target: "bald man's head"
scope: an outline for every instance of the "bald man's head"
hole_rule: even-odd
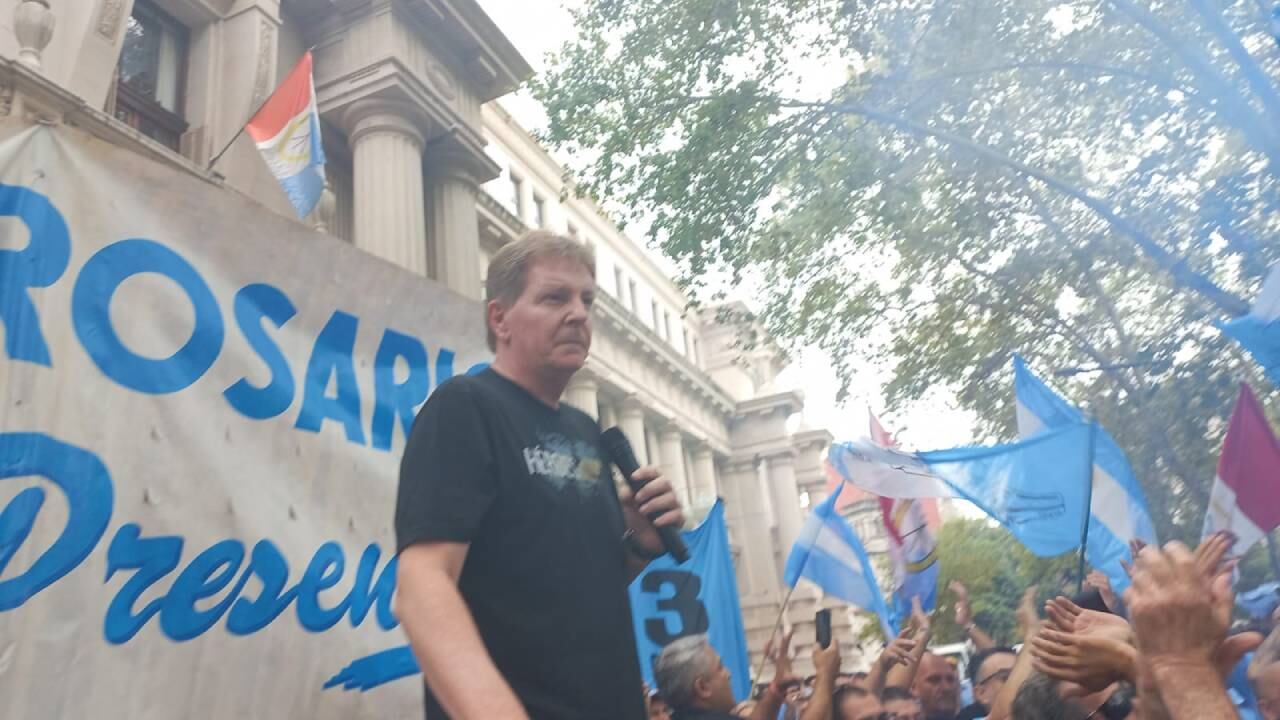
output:
[[[915,695],[920,699],[926,717],[944,717],[953,716],[959,711],[960,693],[958,673],[954,665],[945,658],[926,651],[921,659],[913,688]]]

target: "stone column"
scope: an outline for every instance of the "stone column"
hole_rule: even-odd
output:
[[[594,419],[597,419],[598,408],[598,385],[594,379],[580,371],[571,381],[566,390],[562,399],[566,403],[585,412]]]
[[[673,487],[682,506],[687,508],[691,506],[688,483],[685,473],[682,435],[678,427],[671,425],[664,429],[660,436],[661,456],[661,471]]]
[[[475,300],[481,300],[479,235],[476,203],[478,188],[474,177],[459,158],[445,155],[427,158],[427,232],[428,264],[430,276],[462,295]],[[579,408],[595,417],[596,409]]]
[[[659,464],[663,462],[661,452],[661,444],[659,436],[655,428],[651,425],[647,423],[645,433],[645,442],[648,448],[646,454],[648,458],[648,464]]]
[[[427,274],[424,197],[422,163],[423,135],[415,121],[416,113],[408,104],[379,100],[359,100],[346,113],[353,159],[353,240],[357,247],[423,276]]]
[[[711,448],[705,444],[696,448],[692,455],[693,476],[691,484],[692,490],[692,504],[694,508],[708,508],[715,502],[718,492],[716,483],[714,457]]]
[[[780,576],[773,561],[773,550],[770,538],[771,524],[764,498],[759,490],[759,471],[757,462],[748,457],[729,464],[724,477],[727,516],[743,546],[742,565],[737,571],[745,574],[749,591],[746,595],[754,601],[776,602],[779,598]],[[743,598],[744,606],[749,598]]]
[[[642,407],[632,395],[622,401],[619,413],[619,425],[631,443],[638,461],[642,466],[649,463],[645,444],[646,432]]]
[[[778,545],[779,555],[784,561],[799,534],[802,523],[802,518],[799,502],[799,492],[796,480],[794,453],[785,452],[770,457],[768,462],[767,481],[770,492],[778,529]],[[781,573],[783,568],[779,567],[777,572]]]
[[[599,404],[601,414],[600,417],[600,424],[602,428],[607,428],[616,426],[620,423],[614,402],[602,401]]]

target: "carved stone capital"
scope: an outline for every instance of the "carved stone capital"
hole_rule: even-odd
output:
[[[352,147],[356,146],[364,136],[384,132],[391,132],[405,135],[414,139],[419,148],[423,147],[429,125],[427,120],[419,110],[411,104],[403,101],[378,98],[366,98],[354,102],[342,111],[341,119],[348,132],[349,141]]]

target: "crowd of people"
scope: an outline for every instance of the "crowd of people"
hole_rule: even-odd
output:
[[[1232,623],[1234,562],[1228,559],[1233,539],[1225,533],[1209,537],[1194,551],[1175,541],[1163,547],[1135,545],[1129,587],[1118,596],[1101,573],[1091,573],[1085,593],[1053,598],[1041,610],[1035,606],[1036,588],[1027,588],[1017,615],[1022,642],[1018,649],[998,645],[974,623],[964,585],[954,584],[956,621],[977,651],[966,662],[967,688],[955,659],[930,653],[931,620],[917,605],[906,628],[882,649],[867,672],[852,673],[842,669],[846,660],[838,643],[813,648],[814,675],[802,680],[793,674],[787,634],[767,653],[773,664],[771,683],[758,685],[752,699],[735,705],[728,671],[704,635],[687,636],[668,645],[654,664],[655,688],[647,694],[651,720],[718,720],[737,717],[758,720],[1084,720],[1226,720],[1280,720],[1280,609],[1263,625]]]
[[[452,377],[433,392],[414,422],[402,459],[395,518],[398,555],[395,608],[425,679],[424,714],[429,720],[511,718],[644,720],[646,708],[638,691],[641,674],[627,587],[652,561],[670,550],[669,534],[685,522],[673,484],[653,465],[627,471],[634,490],[615,486],[611,466],[626,465],[603,441],[595,418],[559,400],[590,352],[596,263],[590,248],[571,238],[537,230],[499,250],[488,265],[485,324],[493,362],[484,372]],[[704,635],[681,638],[665,648],[653,667],[657,694],[646,697],[649,716],[685,720],[747,717],[757,720],[883,720],[887,718],[1061,720],[1140,718],[1144,720],[1218,720],[1251,714],[1262,720],[1280,720],[1280,632],[1232,631],[1232,538],[1219,533],[1192,551],[1179,543],[1134,549],[1129,586],[1119,598],[1095,575],[1093,595],[1053,598],[1040,613],[1027,590],[1019,614],[1023,641],[1019,651],[998,646],[974,623],[963,588],[958,586],[957,620],[980,651],[967,666],[972,703],[962,707],[958,665],[928,650],[932,637],[930,618],[917,606],[905,630],[885,646],[865,673],[849,673],[838,642],[813,650],[814,675],[807,682],[793,676],[788,637],[773,652],[773,678],[749,701],[737,707],[729,673]]]

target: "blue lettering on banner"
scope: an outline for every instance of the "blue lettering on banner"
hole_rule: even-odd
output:
[[[343,424],[348,441],[364,445],[364,437],[360,422],[360,396],[353,363],[353,354],[358,322],[356,317],[341,311],[335,311],[316,339],[308,365],[304,385],[302,406],[295,427],[302,430],[318,432],[324,420],[333,419]],[[326,393],[331,376],[336,382],[336,397],[328,397]]]
[[[68,512],[66,527],[57,540],[22,575],[0,582],[0,612],[16,608],[40,591],[68,573],[88,556],[107,527],[111,516],[114,498],[112,483],[106,468],[94,453],[57,441],[43,433],[0,433],[0,479],[30,476],[44,477],[55,485],[66,497]],[[23,491],[0,514],[0,539],[5,539],[7,547],[0,549],[0,574],[29,534],[43,501],[43,495]]]
[[[255,387],[246,379],[241,379],[224,391],[224,396],[233,408],[247,417],[260,420],[274,417],[284,412],[292,402],[295,390],[294,379],[284,354],[262,327],[262,319],[270,320],[278,329],[296,314],[296,308],[287,296],[277,288],[266,284],[252,284],[243,288],[235,295],[234,308],[237,323],[251,348],[266,364],[271,374],[271,381],[261,388]]]
[[[8,357],[47,366],[52,366],[50,354],[41,330],[37,311],[28,293],[28,289],[49,287],[61,277],[69,264],[71,246],[68,228],[63,216],[44,195],[24,187],[0,184],[0,217],[16,217],[24,223],[29,232],[29,245],[21,250],[0,250],[0,318],[5,330],[5,349]]]
[[[351,591],[333,607],[323,607],[319,594],[341,582],[346,559],[338,542],[325,542],[314,554],[296,586],[285,591],[289,570],[281,551],[268,540],[257,543],[246,566],[244,544],[234,539],[219,541],[195,556],[178,574],[168,590],[138,610],[138,598],[179,567],[185,540],[178,536],[143,537],[140,525],[131,522],[119,528],[107,549],[106,583],[121,571],[133,571],[107,607],[103,634],[113,645],[129,641],[157,614],[163,634],[175,641],[191,640],[209,630],[226,614],[228,631],[241,636],[263,629],[295,600],[299,624],[311,632],[325,632],[347,614],[352,627],[360,626],[376,606],[376,623],[386,631],[399,626],[391,607],[395,587],[396,559],[391,557],[374,579],[381,552],[374,543],[363,549]],[[107,469],[93,453],[38,433],[0,433],[0,479],[30,476],[46,477],[63,492],[69,509],[67,526],[57,540],[20,576],[0,582],[0,610],[11,610],[19,606],[82,563],[101,539],[111,516],[114,493]],[[0,512],[0,574],[28,537],[44,503],[45,491],[37,486],[18,493]],[[240,596],[248,581],[256,575],[262,582],[262,590],[255,600]],[[196,606],[229,588],[224,598],[202,610]]]
[[[288,560],[274,542],[262,538],[250,550],[238,539],[219,540],[184,562],[185,539],[177,535],[147,536],[138,523],[121,524],[106,546],[105,585],[120,584],[105,609],[103,635],[112,645],[129,642],[154,618],[162,635],[178,643],[196,638],[223,622],[228,633],[241,636],[259,632],[293,606],[300,626],[311,632],[327,631],[346,617],[353,628],[372,617],[379,628],[390,631],[399,625],[392,611],[397,561],[372,543],[362,549],[349,593],[334,589],[350,572],[340,543],[323,542],[291,586]],[[103,246],[85,261],[71,287],[70,320],[80,346],[105,377],[123,388],[151,395],[172,394],[190,387],[209,372],[224,348],[226,329],[218,299],[197,268],[177,251],[149,238],[128,238]],[[0,612],[18,608],[82,564],[106,536],[114,505],[114,487],[106,465],[94,453],[38,432],[0,432],[0,479],[41,477],[66,497],[67,523],[57,538],[22,572],[0,582]],[[7,358],[52,367],[54,356],[44,337],[34,289],[50,287],[67,273],[72,239],[65,218],[46,196],[28,187],[0,184],[0,215],[18,218],[30,232],[30,244],[21,250],[0,249],[0,319]],[[235,293],[233,317],[248,347],[267,369],[266,381],[251,382],[245,373],[222,392],[229,406],[245,418],[262,421],[284,414],[299,392],[291,364],[274,334],[299,313],[286,293],[267,283],[252,283]],[[416,412],[433,388],[454,376],[455,351],[441,346],[432,353],[421,339],[385,327],[373,362],[374,408],[369,429],[371,447],[385,453],[393,448],[397,425],[407,438]],[[313,342],[304,377],[295,429],[317,433],[326,419],[340,423],[349,442],[365,446],[354,350],[360,318],[336,308]],[[144,272],[161,276],[184,294],[195,312],[190,338],[169,357],[146,357],[125,346],[112,323],[111,304],[117,290],[128,280]],[[31,536],[50,490],[44,485],[21,489],[0,511],[0,577]],[[416,667],[406,646],[367,659],[363,665],[376,675]],[[480,361],[465,370],[471,376],[489,367]],[[256,597],[245,591],[256,578]],[[397,366],[409,369],[397,380]]]
[[[415,410],[426,398],[430,389],[426,350],[418,339],[388,329],[384,334],[376,355],[374,368],[376,404],[371,424],[372,444],[375,449],[386,450],[391,449],[395,418],[399,418],[404,435],[408,437],[415,415]],[[452,352],[442,349],[437,358],[437,383],[446,379],[441,376],[442,362],[452,375]],[[403,382],[395,383],[394,372],[397,358],[403,358],[408,366],[408,376]]]
[[[130,238],[107,245],[91,256],[81,269],[72,290],[72,324],[83,349],[107,378],[127,389],[150,394],[169,394],[188,388],[208,372],[221,353],[225,338],[224,323],[216,297],[197,269],[178,252],[147,238]],[[18,217],[30,230],[31,242],[23,250],[0,250],[0,322],[4,323],[5,349],[9,358],[52,366],[53,359],[41,331],[39,312],[28,293],[31,288],[49,287],[65,273],[70,257],[71,238],[63,216],[46,196],[30,188],[0,184],[0,216]],[[254,421],[277,417],[290,407],[298,390],[288,360],[264,326],[266,321],[281,329],[298,311],[284,291],[263,282],[241,287],[234,298],[234,315],[245,341],[271,372],[269,381],[259,388],[243,377],[222,392],[230,407]],[[355,444],[366,445],[361,419],[361,390],[355,374],[354,350],[359,318],[336,309],[314,341],[305,376],[301,407],[294,427],[316,433],[326,419],[341,422],[347,440]],[[454,375],[455,351],[442,346],[435,352],[435,385],[428,371],[430,357],[422,340],[386,327],[374,362],[375,408],[370,428],[373,449],[390,451],[397,419],[406,437],[416,411],[433,388]],[[159,274],[178,286],[192,304],[196,320],[189,340],[168,358],[144,357],[125,347],[111,322],[110,303],[117,289],[128,279],[142,273]],[[408,377],[397,383],[394,369],[399,357],[409,365]],[[466,374],[475,374],[489,365],[483,361],[470,366]],[[331,380],[336,387],[334,397],[326,395]]]
[[[103,373],[122,386],[144,393],[163,394],[177,392],[191,385],[210,368],[220,352],[224,336],[223,321],[214,295],[195,268],[176,252],[152,240],[137,238],[116,242],[95,253],[82,268],[73,290],[72,301],[72,319],[76,333],[88,354]],[[135,354],[121,342],[111,322],[110,305],[113,294],[126,279],[145,272],[160,274],[170,279],[184,291],[193,305],[195,317],[193,332],[186,344],[168,358],[154,359]]]

